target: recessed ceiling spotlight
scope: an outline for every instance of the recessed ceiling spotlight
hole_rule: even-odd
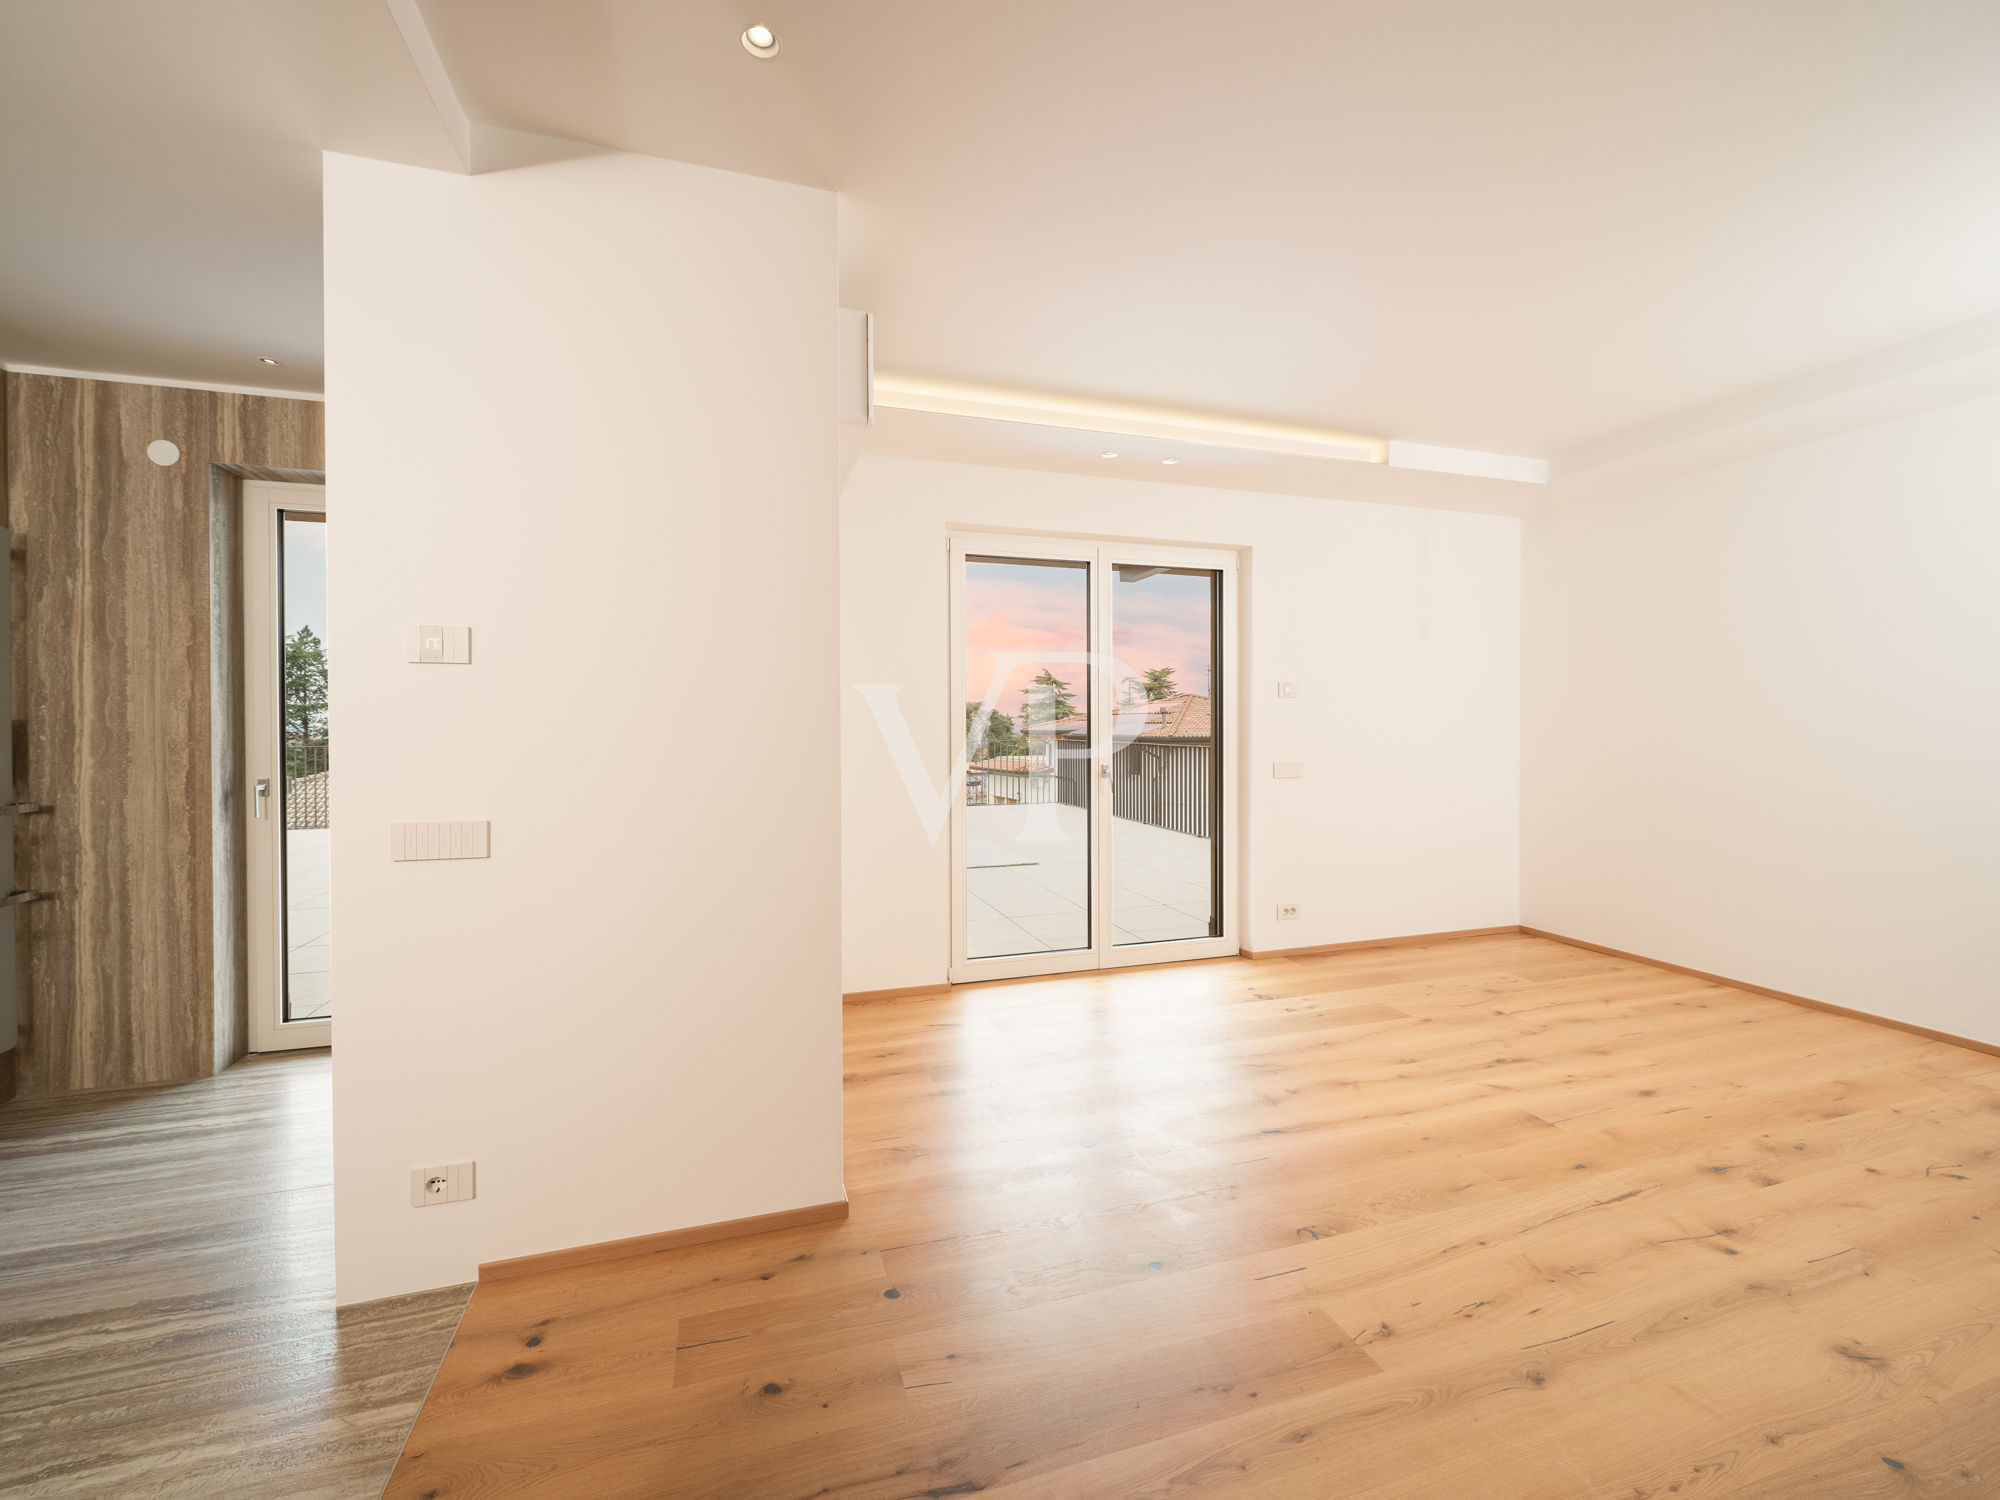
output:
[[[1169,457],[1161,460],[1163,465],[1171,466],[1178,464],[1179,458]]]
[[[1101,452],[1100,457],[1108,460],[1115,459],[1119,456],[1117,452],[1113,451]]]
[[[742,44],[751,55],[763,59],[775,57],[781,51],[781,41],[771,28],[760,23],[751,25],[743,31],[741,38]]]
[[[282,362],[275,358],[267,356],[259,356],[257,362],[269,366],[280,366]]]

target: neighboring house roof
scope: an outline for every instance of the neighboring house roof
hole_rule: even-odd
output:
[[[1115,734],[1122,741],[1166,741],[1208,743],[1212,737],[1211,701],[1206,695],[1179,694],[1117,708]],[[1088,732],[1088,716],[1076,715],[1027,727],[1030,736],[1080,737]],[[1133,733],[1133,725],[1143,710],[1144,726]]]

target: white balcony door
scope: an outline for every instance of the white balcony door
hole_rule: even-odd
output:
[[[324,486],[246,481],[243,487],[245,778],[242,817],[246,840],[250,1050],[260,1052],[329,1046],[332,1032],[331,773],[326,671],[326,508]]]
[[[1223,551],[962,534],[951,545],[951,746],[956,785],[952,816],[952,981],[957,982],[1220,956],[1237,952],[1235,554]]]

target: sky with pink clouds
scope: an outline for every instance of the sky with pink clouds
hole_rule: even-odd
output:
[[[1041,562],[973,560],[966,563],[964,603],[967,699],[983,701],[995,670],[994,653],[1083,653],[1089,649],[1088,572],[1083,566]],[[1130,576],[1135,570],[1121,568],[1113,587],[1113,637],[1110,648],[1120,682],[1155,667],[1172,666],[1180,692],[1210,693],[1212,573],[1196,570],[1159,571],[1141,580]],[[1019,719],[1023,690],[1042,667],[1033,659],[1011,669],[995,706]],[[1071,694],[1082,708],[1089,671],[1083,661],[1053,663],[1054,674],[1071,685]]]

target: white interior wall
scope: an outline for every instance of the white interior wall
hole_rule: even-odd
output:
[[[325,175],[331,675],[337,731],[335,1119],[337,1275],[343,1303],[470,1279],[483,1261],[831,1201],[841,1197],[838,811],[833,797],[801,796],[799,728],[832,723],[836,701],[835,202],[832,194],[645,157],[608,154],[472,178],[329,155]],[[388,823],[429,818],[493,820],[490,860],[391,864]],[[477,1199],[412,1209],[409,1168],[476,1159]],[[419,621],[471,626],[471,666],[411,666],[404,648]]]
[[[1542,513],[1525,528],[1523,921],[1561,934],[1992,1043],[2000,1043],[2000,994],[1991,939],[2000,888],[2000,398],[1981,399]]]
[[[858,684],[896,684],[933,788],[944,787],[955,719],[948,692],[946,535],[952,530],[1010,530],[1242,548],[1247,862],[1245,947],[1259,950],[1518,922],[1518,521],[1507,518],[863,455],[841,495],[841,655],[843,747],[843,987],[848,993],[943,983],[949,960],[949,832],[931,843]],[[1272,781],[1272,760],[1303,760],[1303,780]],[[1277,902],[1299,903],[1299,920],[1276,923]],[[1297,681],[1300,697],[1278,700],[1277,681]]]

